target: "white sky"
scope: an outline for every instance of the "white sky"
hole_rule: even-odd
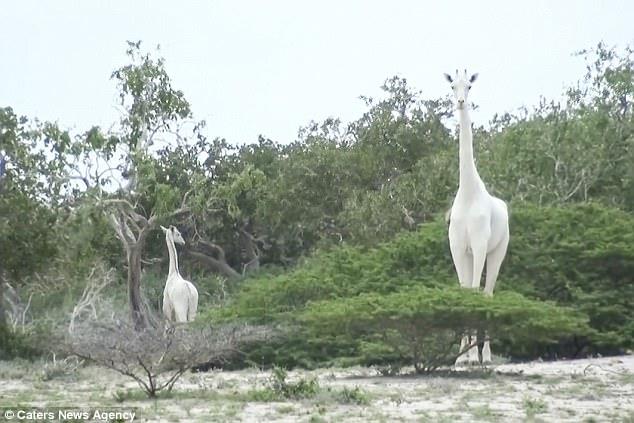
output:
[[[299,126],[331,116],[348,121],[358,118],[365,108],[358,95],[378,96],[384,79],[398,74],[430,98],[444,95],[450,91],[441,73],[465,68],[481,74],[469,98],[482,107],[474,118],[476,124],[484,123],[496,112],[511,111],[523,105],[535,105],[541,93],[552,99],[584,74],[583,59],[571,57],[571,52],[596,45],[601,40],[620,47],[634,43],[634,1],[628,0],[450,1],[257,1],[7,0],[0,6],[0,106],[11,106],[19,114],[58,122],[63,127],[84,130],[95,124],[107,128],[120,117],[116,109],[116,86],[109,76],[115,68],[127,64],[125,40],[142,40],[147,49],[159,44],[175,87],[183,90],[194,111],[195,118],[208,120],[208,136],[221,136],[236,144],[255,141],[259,133],[283,143],[295,140]]]

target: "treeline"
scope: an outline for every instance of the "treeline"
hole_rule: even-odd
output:
[[[268,286],[278,280],[270,276],[289,277],[305,257],[353,247],[363,252],[405,231],[426,235],[426,224],[439,225],[457,187],[457,140],[450,97],[429,100],[398,77],[385,81],[383,99],[364,98],[368,110],[355,122],[344,123],[335,118],[308,124],[291,144],[263,138],[237,147],[226,140],[208,138],[205,122],[195,120],[184,94],[173,87],[162,60],[144,52],[139,43],[129,43],[130,64],[114,71],[123,111],[120,121],[109,132],[95,126],[84,133],[70,133],[54,124],[21,117],[8,106],[0,110],[0,151],[3,171],[0,186],[0,261],[3,291],[17,292],[20,301],[4,302],[3,323],[16,326],[16,318],[32,294],[28,315],[34,319],[63,297],[70,302],[79,295],[97,261],[116,268],[132,302],[132,318],[143,324],[143,307],[155,307],[168,255],[157,225],[177,224],[188,242],[181,259],[183,273],[202,287],[202,309],[228,299],[238,305],[253,286]],[[579,227],[565,218],[567,205],[594,203],[582,213],[619,217],[601,220],[603,226],[588,226],[596,245],[615,252],[614,239],[601,237],[614,231],[615,221],[627,226],[634,209],[633,62],[630,48],[620,51],[601,45],[581,53],[587,64],[587,74],[567,91],[563,102],[544,100],[534,109],[496,116],[490,124],[473,130],[478,167],[491,192],[509,202],[512,216],[526,216],[512,227],[511,251],[500,279],[500,290],[511,287],[528,298],[557,301],[575,307],[585,301],[588,287],[601,287],[589,295],[607,295],[586,304],[604,304],[613,314],[582,308],[592,326],[609,340],[585,332],[576,354],[589,345],[613,350],[630,346],[633,333],[602,325],[613,316],[624,316],[611,297],[623,298],[622,285],[612,285],[612,273],[595,275],[596,265],[629,270],[632,258],[624,240],[618,241],[626,252],[589,267],[584,265],[584,255],[560,256],[559,243],[576,233]],[[406,258],[417,263],[416,272],[455,279],[444,249],[426,249],[423,242],[417,255]],[[527,264],[517,258],[534,250],[515,250],[517,243],[529,236],[553,254],[541,256],[530,272],[513,273]],[[574,239],[581,250],[594,248],[586,238]],[[584,282],[579,284],[561,273],[580,273]],[[316,277],[310,286],[319,291],[327,283]],[[393,286],[393,276],[387,276],[376,285]],[[360,273],[368,257],[361,255],[357,266]],[[395,275],[410,262],[395,263]],[[442,230],[432,244],[445,242]],[[618,234],[629,237],[626,227],[621,227]],[[419,279],[412,273],[407,286]]]

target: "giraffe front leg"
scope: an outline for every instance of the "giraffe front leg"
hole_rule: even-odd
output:
[[[478,365],[480,361],[479,359],[477,343],[477,336],[475,331],[469,331],[467,335],[463,336],[461,342],[460,351],[461,353],[456,360],[455,365],[456,367],[465,366]]]
[[[465,352],[467,349],[469,345],[469,337],[470,336],[466,335],[462,337],[461,341],[460,350],[459,350],[461,354],[457,357],[455,364],[456,367],[463,366],[469,363],[468,351],[466,352]]]
[[[491,353],[490,344],[487,333],[485,333],[485,339],[482,351],[482,364],[485,365],[491,364],[492,360],[491,359]]]
[[[467,354],[468,356],[468,363],[471,365],[480,365],[480,360],[478,350],[478,345],[477,332],[472,330],[470,337],[470,345],[471,347]]]

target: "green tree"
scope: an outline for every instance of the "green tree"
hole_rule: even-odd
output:
[[[0,324],[5,324],[5,316],[3,291],[5,282],[12,281],[14,286],[27,276],[46,268],[56,255],[60,238],[57,227],[68,206],[62,194],[68,183],[63,171],[65,166],[63,154],[70,144],[70,136],[53,124],[28,121],[25,117],[18,117],[10,107],[0,108]]]

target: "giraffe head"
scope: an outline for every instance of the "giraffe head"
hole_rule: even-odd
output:
[[[478,74],[476,73],[469,77],[465,68],[463,75],[459,74],[458,70],[456,70],[455,78],[448,74],[444,74],[447,80],[451,85],[456,103],[457,109],[463,109],[467,103],[468,94],[471,87],[477,78]]]
[[[174,242],[178,244],[182,245],[186,244],[181,234],[175,226],[171,225],[170,225],[169,229],[162,226],[161,227],[161,228],[166,235],[171,237]]]

